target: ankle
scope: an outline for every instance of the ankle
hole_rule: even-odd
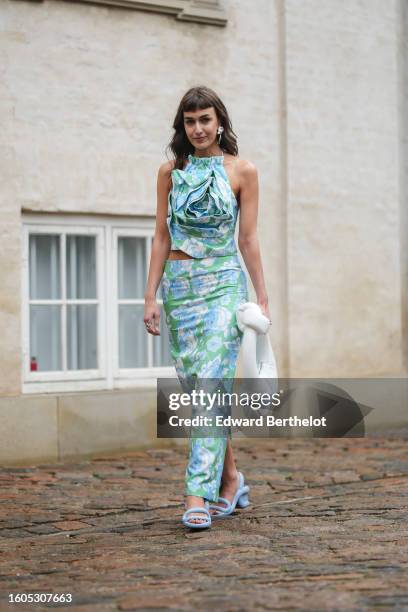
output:
[[[222,481],[224,484],[227,483],[233,483],[238,481],[238,472],[235,467],[235,469],[233,470],[224,471],[222,475]]]
[[[186,497],[186,505],[189,507],[195,507],[193,506],[200,507],[204,507],[205,503],[205,501],[203,497],[188,495]]]

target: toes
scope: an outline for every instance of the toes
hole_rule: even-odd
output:
[[[196,516],[194,516],[189,519],[189,521],[195,523],[202,523],[206,521],[206,519]]]

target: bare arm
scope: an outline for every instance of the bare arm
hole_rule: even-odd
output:
[[[148,277],[144,296],[145,300],[144,323],[151,322],[152,324],[148,331],[154,335],[160,335],[159,329],[160,313],[160,309],[156,300],[156,293],[163,273],[164,263],[168,256],[171,244],[167,224],[168,192],[171,186],[171,176],[172,162],[166,162],[160,166],[157,179],[157,201],[156,224],[151,253]]]
[[[257,169],[252,163],[243,160],[240,173],[240,217],[239,224],[238,245],[246,266],[255,290],[258,304],[265,315],[270,318],[267,296],[257,231],[258,201],[259,195],[258,178]]]

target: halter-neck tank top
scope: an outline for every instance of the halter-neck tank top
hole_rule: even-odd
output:
[[[172,188],[169,192],[167,222],[171,240],[171,250],[181,250],[195,258],[231,255],[236,254],[237,250],[234,234],[238,211],[238,204],[230,184],[228,176],[224,167],[224,156],[198,157],[189,154],[187,164],[184,170],[174,169],[171,174],[172,178]]]

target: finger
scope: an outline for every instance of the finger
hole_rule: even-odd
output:
[[[153,321],[151,319],[147,319],[143,322],[145,323],[145,328],[148,333],[152,333],[153,325]]]
[[[146,327],[146,331],[154,336],[158,335],[157,334],[156,325],[156,321],[154,320],[154,316],[147,322]]]
[[[153,331],[154,335],[160,335],[160,315],[153,315]]]

